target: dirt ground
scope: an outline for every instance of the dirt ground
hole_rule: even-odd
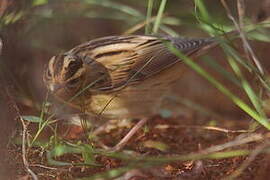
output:
[[[158,116],[152,119],[147,125],[147,130],[140,130],[124,149],[125,153],[128,149],[131,156],[150,156],[158,158],[161,157],[169,157],[177,155],[184,155],[193,152],[198,152],[211,146],[227,143],[238,137],[242,136],[247,133],[229,132],[222,132],[222,129],[216,130],[203,129],[205,126],[203,120],[195,126],[192,117],[162,118]],[[229,176],[235,173],[242,164],[246,161],[249,156],[237,156],[231,158],[199,160],[191,161],[177,161],[149,167],[141,168],[138,167],[132,168],[118,178],[121,179],[182,179],[221,179]],[[55,179],[60,180],[81,178],[108,171],[115,168],[124,167],[129,163],[126,161],[102,155],[95,155],[95,160],[100,166],[96,167],[78,166],[64,166],[60,167],[48,165],[46,154],[41,148],[30,148],[27,153],[27,157],[31,170],[38,175],[39,179]],[[21,146],[10,142],[4,160],[5,167],[8,167],[6,174],[12,179],[31,179],[29,174],[25,172],[25,167],[22,161],[22,151]],[[237,179],[267,179],[270,170],[269,155],[262,154],[255,157],[247,166]],[[99,144],[110,146],[115,144],[128,132],[128,128],[124,127],[115,127],[107,132],[103,133],[99,136],[99,142],[92,143],[97,148],[101,148]],[[244,120],[232,120],[224,119],[224,122],[219,122],[225,130],[237,130],[246,129],[248,125],[248,121]],[[71,141],[83,140],[82,136],[83,130],[77,126],[70,126],[68,132],[62,133],[62,137]],[[71,162],[74,164],[83,163],[83,158],[77,154],[66,154],[56,160],[62,160],[66,162]],[[245,144],[239,147],[243,149],[253,150],[261,143],[259,142]],[[264,130],[259,130],[261,134]],[[62,127],[67,129],[66,125]]]

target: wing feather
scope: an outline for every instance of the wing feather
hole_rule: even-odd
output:
[[[169,41],[184,54],[190,56],[202,48],[214,42],[213,39],[189,39],[166,37],[161,37],[137,35],[133,35],[131,36],[111,36],[94,40],[76,47],[69,52],[83,57],[87,57],[91,59],[91,62],[97,62],[103,65],[108,71],[110,75],[110,83],[104,83],[104,86],[98,86],[100,90],[113,90],[118,89],[130,83],[138,83],[148,77],[165,69],[179,61],[179,58],[172,54],[163,43],[165,41]]]

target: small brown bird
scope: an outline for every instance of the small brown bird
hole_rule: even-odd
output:
[[[93,116],[105,119],[137,118],[142,119],[116,147],[115,149],[121,149],[130,137],[145,123],[147,118],[157,113],[163,96],[167,93],[173,83],[182,76],[183,63],[179,58],[170,51],[164,43],[168,42],[188,57],[196,57],[205,53],[207,49],[214,47],[217,43],[213,38],[195,39],[191,39],[168,37],[160,37],[141,35],[132,35],[128,36],[112,36],[101,38],[87,42],[76,47],[65,53],[52,57],[50,61],[44,77],[44,81],[48,88],[52,93],[72,106],[80,108],[83,103],[86,112]]]

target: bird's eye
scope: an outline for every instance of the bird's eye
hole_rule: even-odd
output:
[[[65,75],[65,79],[69,79],[70,78],[79,71],[79,69],[83,67],[82,62],[79,60],[75,60],[77,61],[71,61],[68,66],[67,69],[67,71]]]
[[[78,83],[80,81],[80,77],[78,78],[76,78],[71,80],[67,82],[67,86],[70,87],[75,87]]]

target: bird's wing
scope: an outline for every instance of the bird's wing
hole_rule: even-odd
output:
[[[170,52],[164,43],[164,41],[170,42],[185,55],[189,56],[195,53],[202,48],[212,43],[214,41],[210,39],[187,39],[167,37],[160,37],[137,35],[130,36],[111,36],[94,40],[76,47],[69,52],[84,57],[86,63],[92,66],[99,64],[95,69],[98,69],[101,65],[105,68],[100,68],[100,72],[106,70],[109,77],[106,78],[108,82],[101,81],[98,87],[99,90],[114,90],[122,87],[128,84],[139,82],[146,78],[167,68],[177,62],[180,59]]]

